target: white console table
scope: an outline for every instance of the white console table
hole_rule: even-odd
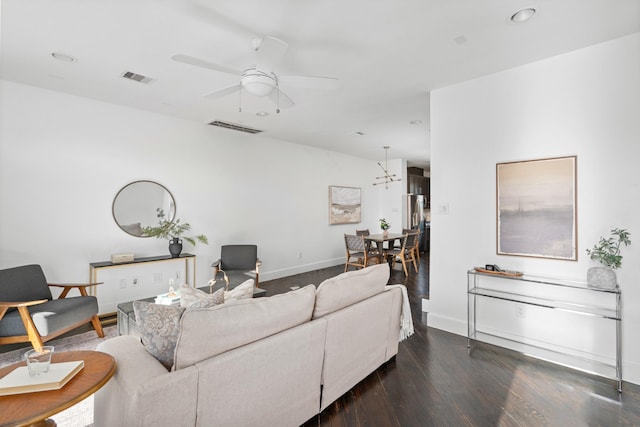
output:
[[[184,275],[180,279],[192,287],[196,287],[196,255],[184,253],[178,257],[162,256],[142,257],[126,262],[115,264],[109,261],[95,262],[90,263],[90,283],[105,282],[101,285],[89,288],[89,294],[96,296],[101,310],[99,315],[110,316],[116,313],[117,304],[135,299],[145,298],[159,294],[168,290],[167,275],[159,281],[155,281],[153,275],[149,270],[160,270],[164,268],[169,268],[173,265],[179,266]],[[121,284],[114,280],[114,276],[122,282],[123,278],[130,278],[134,276],[141,282],[121,290]],[[106,276],[113,276],[111,281],[101,278]],[[138,272],[147,270],[146,274]],[[176,287],[182,283],[175,283]]]
[[[532,344],[479,330],[477,323],[477,306],[478,298],[488,298],[540,307],[546,309],[559,310],[580,315],[593,316],[615,322],[615,366],[607,365],[611,368],[615,368],[615,375],[618,391],[622,392],[621,333],[621,291],[618,285],[615,289],[604,289],[589,287],[583,282],[525,275],[519,276],[512,276],[484,273],[472,269],[467,272],[468,322],[468,338],[467,345],[470,350],[472,341],[482,341],[482,336],[492,336],[500,339],[519,343],[531,346]],[[600,295],[608,294],[614,299],[609,305],[582,301],[578,298],[581,293]],[[519,283],[528,285],[527,290],[520,286],[504,287],[490,285],[493,279],[510,281],[515,285]],[[552,296],[547,298],[546,294],[559,294],[551,290],[561,290],[562,297]],[[574,291],[576,298],[571,297]],[[544,348],[547,351],[556,351]],[[591,361],[597,363],[603,363],[598,361]]]

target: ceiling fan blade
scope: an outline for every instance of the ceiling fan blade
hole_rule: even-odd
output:
[[[239,91],[241,86],[240,84],[236,84],[236,85],[231,86],[221,89],[214,91],[204,95],[205,98],[212,99],[218,99],[233,93]]]
[[[283,76],[278,76],[279,82],[286,86],[293,86],[312,89],[329,90],[336,90],[338,87],[338,79],[331,77],[311,76],[289,75],[285,75]]]
[[[290,108],[296,105],[285,93],[277,88],[275,88],[268,96],[275,105],[280,108]]]
[[[277,66],[285,54],[288,48],[288,43],[274,37],[265,36],[257,49],[256,60],[256,68],[260,70],[274,71]]]
[[[196,66],[205,68],[225,73],[239,76],[242,72],[240,70],[236,70],[220,65],[213,63],[194,57],[188,55],[180,54],[176,54],[171,57],[174,61]]]

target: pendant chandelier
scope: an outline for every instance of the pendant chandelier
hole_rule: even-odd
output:
[[[389,174],[388,169],[388,152],[389,146],[384,146],[385,154],[385,163],[384,167],[380,162],[377,163],[384,172],[383,176],[376,177],[377,181],[373,183],[374,186],[384,184],[386,189],[388,189],[388,184],[391,182],[397,182],[401,181],[401,178],[397,178],[395,174]]]

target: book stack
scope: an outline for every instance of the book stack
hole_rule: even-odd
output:
[[[172,291],[158,295],[155,299],[155,304],[170,305],[180,305],[180,290],[177,291]]]
[[[27,366],[17,368],[0,380],[0,396],[60,389],[76,375],[84,366],[84,362],[81,360],[72,362],[52,363],[51,364],[48,372],[33,377],[29,376]]]

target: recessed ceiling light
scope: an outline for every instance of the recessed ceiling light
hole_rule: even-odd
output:
[[[522,23],[532,18],[536,12],[536,10],[532,8],[526,8],[520,10],[513,14],[510,18],[511,21],[515,23]]]
[[[77,59],[74,57],[64,53],[55,52],[51,53],[51,55],[54,59],[59,60],[65,62],[77,62]]]
[[[265,111],[259,111],[261,112],[257,112],[256,115],[260,117],[264,117],[269,115],[269,113]]]
[[[423,123],[423,121],[418,119],[416,120],[411,120],[409,123],[412,125],[418,125]]]

